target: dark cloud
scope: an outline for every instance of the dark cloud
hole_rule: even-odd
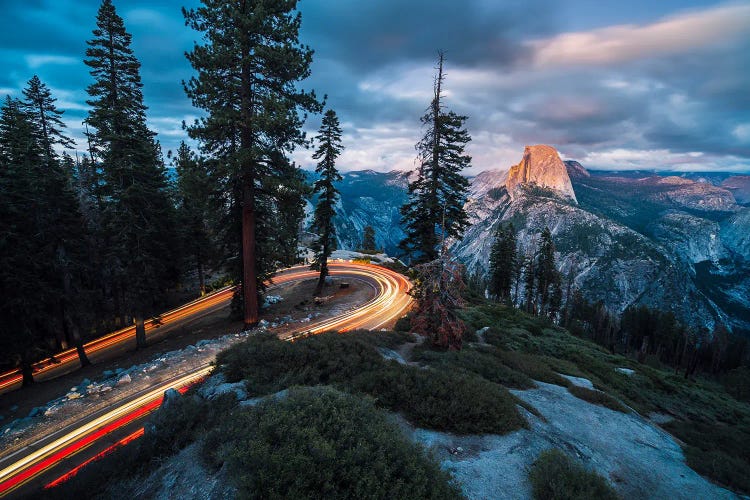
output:
[[[428,105],[437,49],[447,51],[446,103],[455,111],[470,116],[468,126],[475,139],[470,148],[478,169],[507,166],[519,159],[524,143],[552,143],[569,157],[625,158],[628,151],[702,152],[697,161],[711,161],[714,168],[739,162],[750,168],[750,71],[742,62],[750,51],[750,32],[734,22],[734,37],[723,37],[720,28],[724,14],[713,0],[666,0],[655,5],[648,0],[635,0],[611,6],[590,0],[470,1],[434,0],[300,0],[303,19],[301,41],[316,50],[312,76],[303,86],[328,95],[328,105],[337,111],[345,127],[347,169],[408,167],[413,164],[413,145],[420,133],[419,117]],[[81,122],[86,114],[86,88],[92,81],[82,60],[100,2],[89,0],[35,0],[5,3],[0,21],[0,89],[16,94],[35,72],[54,89],[74,136],[81,138]],[[183,137],[179,124],[200,114],[184,95],[181,82],[193,74],[183,52],[190,50],[197,35],[185,26],[180,7],[197,7],[199,0],[114,0],[133,38],[133,49],[140,60],[150,124],[158,131],[165,150],[174,149]],[[691,18],[694,32],[659,35],[664,22],[684,14],[680,8],[703,9]],[[571,30],[594,30],[593,40],[616,43],[614,53],[560,35]],[[703,17],[711,18],[713,37],[700,32]],[[675,48],[673,36],[683,36],[690,50]],[[639,36],[648,38],[649,50],[638,51]],[[311,117],[306,128],[314,133],[320,117]],[[544,47],[550,59],[538,60],[537,47]],[[614,23],[626,27],[609,31]]]

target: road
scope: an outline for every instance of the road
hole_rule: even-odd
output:
[[[100,443],[126,432],[123,442],[139,436],[142,432],[142,420],[160,405],[165,390],[172,388],[182,390],[205,377],[211,371],[210,359],[206,359],[203,365],[187,373],[182,373],[169,380],[130,396],[113,407],[80,417],[77,421],[60,430],[42,437],[18,450],[3,450],[0,460],[0,498],[29,483],[44,484],[62,475],[79,464],[108,450]],[[283,338],[290,340],[330,330],[347,331],[358,329],[379,329],[391,325],[408,310],[413,299],[407,294],[411,284],[402,275],[378,266],[345,262],[333,262],[329,264],[331,275],[365,282],[376,290],[375,296],[359,307],[320,321],[305,324],[286,332]],[[196,301],[161,316],[163,324],[187,320],[191,314],[177,315],[188,310],[199,315],[218,304],[205,305],[208,301]],[[282,271],[274,277],[274,286],[312,278],[318,275],[305,267],[299,266]],[[130,342],[134,334],[121,331],[106,337],[109,341]],[[231,300],[231,292],[224,290],[227,295],[223,300]],[[195,306],[202,303],[205,307]]]

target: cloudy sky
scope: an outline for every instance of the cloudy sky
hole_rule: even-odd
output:
[[[557,147],[563,157],[580,160],[587,168],[750,171],[750,3],[690,0],[330,0],[300,0],[303,21],[301,40],[316,50],[313,74],[304,86],[328,95],[328,104],[338,112],[345,132],[345,151],[339,163],[342,170],[414,168],[415,144],[420,134],[419,117],[429,103],[437,49],[446,52],[446,104],[452,110],[469,116],[468,128],[472,136],[473,173],[492,168],[506,168],[520,159],[524,145],[543,143]],[[92,81],[82,60],[100,2],[87,0],[0,0],[3,14],[0,18],[0,95],[17,95],[34,73],[53,89],[74,137],[83,149],[81,123],[87,112],[85,87]],[[184,56],[198,36],[185,26],[179,8],[196,6],[199,0],[114,0],[133,38],[133,48],[141,63],[150,123],[166,150],[175,148],[185,136],[180,124],[197,116],[179,83],[193,74]],[[310,152],[300,151],[294,155],[302,167],[312,167]],[[306,127],[314,133],[321,118],[312,116]]]

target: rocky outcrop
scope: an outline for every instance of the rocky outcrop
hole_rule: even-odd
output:
[[[519,187],[529,184],[552,190],[564,198],[577,202],[576,197],[566,167],[553,147],[545,145],[537,145],[533,146],[526,146],[521,162],[509,169],[505,184],[511,198],[515,198],[519,191]]]
[[[566,167],[568,174],[570,178],[587,178],[592,175],[577,161],[571,160],[565,160],[564,163]]]
[[[564,164],[576,192],[577,206],[563,196],[549,196],[550,181],[546,189],[523,189],[523,183],[514,184],[532,166],[546,163],[537,160],[536,147],[526,149],[523,161],[508,173],[504,190],[496,188],[502,177],[497,173],[476,176],[472,184],[473,197],[465,204],[472,224],[452,250],[467,266],[471,274],[487,275],[489,256],[497,225],[502,222],[514,222],[521,252],[533,252],[544,227],[550,227],[557,250],[558,267],[565,277],[572,273],[574,285],[591,301],[602,300],[611,311],[620,312],[631,305],[642,304],[673,312],[686,323],[711,329],[719,321],[742,333],[750,335],[750,275],[750,209],[738,206],[728,189],[682,177],[640,176],[589,173],[577,162],[569,161]],[[557,163],[553,156],[549,163]]]

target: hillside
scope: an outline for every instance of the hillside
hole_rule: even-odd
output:
[[[529,469],[544,450],[557,449],[588,471],[595,471],[607,481],[601,485],[581,472],[591,488],[612,488],[624,498],[736,498],[730,491],[715,486],[685,466],[685,460],[695,470],[733,488],[750,492],[750,405],[734,399],[717,384],[693,381],[605,352],[601,348],[532,317],[502,306],[478,304],[463,311],[464,318],[477,333],[461,352],[435,352],[410,335],[396,332],[324,334],[290,344],[259,334],[218,356],[216,374],[184,396],[172,395],[152,419],[142,440],[85,469],[80,475],[53,492],[53,498],[71,498],[84,492],[108,499],[112,494],[163,498],[178,490],[183,498],[211,498],[296,496],[305,491],[326,491],[330,498],[358,490],[374,497],[532,498]],[[532,474],[535,484],[556,479]],[[683,441],[683,450],[662,428]]]

